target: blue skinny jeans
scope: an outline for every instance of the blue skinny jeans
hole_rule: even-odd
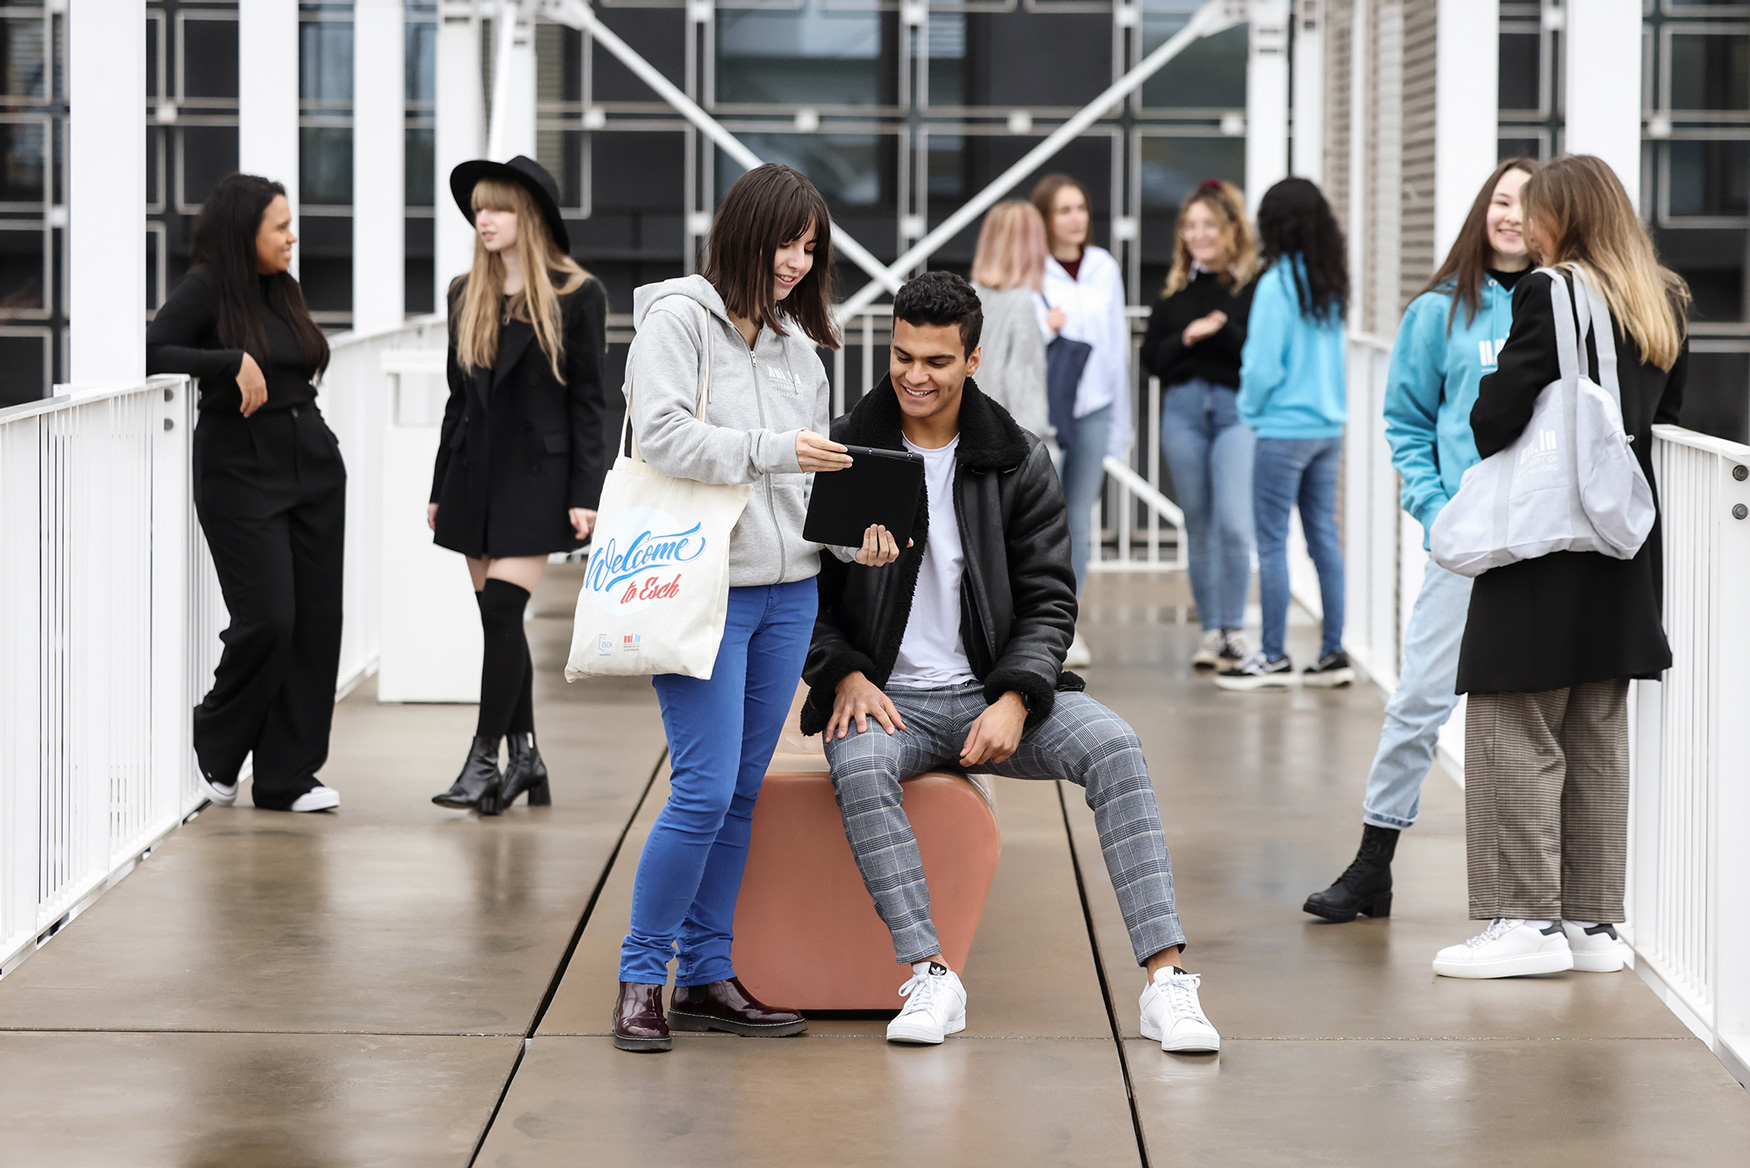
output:
[[[629,931],[621,947],[620,981],[659,985],[667,982],[667,965],[678,946],[677,986],[705,985],[735,976],[731,956],[734,916],[747,856],[753,808],[794,697],[817,615],[817,582],[812,578],[781,585],[730,588],[723,640],[709,681],[672,674],[653,677],[670,750],[671,792],[647,839],[636,873]]]
[[[1107,452],[1113,407],[1108,405],[1076,419],[1073,435],[1057,435],[1062,455],[1059,471],[1067,508],[1073,566],[1076,574],[1078,597],[1086,583],[1091,552],[1091,512],[1104,480],[1103,462]]]
[[[1239,421],[1235,389],[1198,379],[1170,387],[1162,399],[1162,450],[1185,521],[1190,583],[1204,630],[1236,630],[1242,627],[1250,581],[1253,538],[1252,489],[1254,433]]]
[[[1341,649],[1344,623],[1344,564],[1334,512],[1337,476],[1343,438],[1280,439],[1259,437],[1254,458],[1254,519],[1258,549],[1262,622],[1262,650],[1271,661],[1284,657],[1287,614],[1291,598],[1287,548],[1291,511],[1298,505],[1308,549],[1317,569],[1323,610],[1321,656]]]

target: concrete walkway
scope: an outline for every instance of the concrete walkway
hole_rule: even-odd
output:
[[[558,678],[576,584],[555,572],[536,600],[537,718],[557,804],[481,822],[427,803],[459,766],[473,722],[472,707],[378,706],[367,689],[341,704],[328,780],[345,794],[340,815],[298,816],[209,808],[0,986],[0,1160],[9,1166],[592,1165],[1208,1165],[1743,1164],[1750,1161],[1750,1098],[1631,972],[1473,984],[1432,977],[1432,952],[1475,931],[1464,918],[1462,793],[1439,773],[1426,786],[1423,821],[1400,846],[1394,918],[1332,927],[1299,914],[1300,899],[1339,872],[1357,842],[1359,791],[1378,735],[1381,702],[1373,690],[1225,695],[1185,667],[1198,631],[1185,623],[1182,580],[1097,578],[1084,622],[1097,657],[1090,688],[1137,725],[1154,765],[1203,1004],[1225,1038],[1219,1057],[1168,1057],[1138,1035],[1136,971],[1079,790],[998,780],[1004,858],[967,971],[969,1030],[940,1049],[888,1047],[881,1017],[815,1018],[806,1037],[774,1042],[682,1034],[668,1056],[625,1056],[604,1038],[636,855],[666,792],[660,724],[647,682],[565,684]]]

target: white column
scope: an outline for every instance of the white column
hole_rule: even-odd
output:
[[[68,145],[69,270],[67,275],[71,360],[68,381],[85,386],[129,384],[145,376],[146,257],[145,0],[84,0],[68,7],[68,79],[70,103]]]
[[[492,111],[487,150],[488,158],[503,162],[521,154],[533,158],[536,153],[536,58],[534,40],[534,5],[531,0],[501,0],[494,31],[495,42]]]
[[[1498,153],[1499,0],[1439,0],[1437,19],[1435,147],[1435,263],[1443,259],[1456,238],[1478,189],[1496,164]]]
[[[1642,0],[1586,0],[1565,7],[1566,23],[1565,151],[1598,155],[1615,170],[1636,208],[1640,203],[1642,64]]]
[[[405,118],[404,20],[401,0],[357,0],[354,13],[353,160],[353,329],[363,332],[398,326],[404,322]]]
[[[1289,153],[1288,128],[1289,95],[1288,25],[1290,0],[1251,0],[1250,10],[1247,91],[1246,189],[1249,207],[1254,212],[1265,190],[1288,175]]]
[[[1324,181],[1325,13],[1325,0],[1296,0],[1292,54],[1292,94],[1293,124],[1291,148],[1291,173],[1322,185]]]
[[[483,156],[484,80],[482,72],[480,24],[475,0],[445,0],[440,4],[436,52],[436,113],[435,146],[436,168],[434,245],[435,306],[445,312],[447,290],[451,281],[471,267],[475,231],[457,211],[449,189],[449,174],[458,164]]]
[[[284,184],[293,213],[293,226],[296,231],[300,181],[299,112],[299,29],[298,0],[249,0],[238,8],[239,111],[238,168],[242,173],[259,175]],[[298,256],[294,251],[294,275]]]

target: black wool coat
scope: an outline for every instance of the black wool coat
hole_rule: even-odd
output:
[[[1011,689],[1027,698],[1031,726],[1050,714],[1056,692],[1083,690],[1083,680],[1061,668],[1076,627],[1077,607],[1065,503],[1049,449],[967,379],[963,389],[953,497],[965,557],[960,593],[962,639],[971,668],[992,703]],[[882,687],[891,675],[910,614],[928,535],[928,499],[920,493],[911,546],[893,564],[873,569],[824,554],[819,578],[819,613],[803,676],[811,689],[801,714],[801,729],[808,736],[822,731],[830,717],[839,680],[857,670]],[[902,451],[901,411],[891,381],[886,379],[832,426],[832,439],[848,444]]]
[[[1541,692],[1604,680],[1658,677],[1673,660],[1662,626],[1662,523],[1657,517],[1645,544],[1631,560],[1618,560],[1599,553],[1561,552],[1492,569],[1475,579],[1460,655],[1457,692]],[[1483,377],[1471,419],[1479,454],[1485,458],[1512,445],[1529,423],[1538,394],[1559,376],[1550,276],[1535,272],[1520,280],[1513,293],[1513,324],[1495,373]],[[1669,373],[1642,361],[1637,345],[1613,327],[1625,428],[1657,502],[1658,487],[1652,463],[1652,424],[1677,420],[1688,364],[1687,345]],[[1596,347],[1588,342],[1589,361],[1596,370]]]
[[[439,505],[434,542],[470,557],[544,555],[580,547],[568,517],[569,508],[597,508],[611,440],[603,431],[606,412],[604,378],[606,294],[602,284],[592,278],[561,298],[564,382],[557,379],[529,324],[514,320],[501,327],[498,357],[493,368],[465,371],[458,365],[455,326],[466,279],[456,281],[450,292],[449,394],[434,471],[431,500]]]

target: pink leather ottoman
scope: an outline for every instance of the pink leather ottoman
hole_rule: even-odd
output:
[[[864,887],[843,830],[819,736],[805,740],[796,728],[802,695],[800,691],[756,805],[747,866],[736,913],[733,958],[739,978],[755,996],[772,1005],[811,1010],[897,1010],[903,1002],[896,993],[912,972],[895,962],[891,939]],[[988,786],[955,772],[930,772],[902,782],[904,805],[917,837],[932,897],[932,911],[946,958],[957,971],[963,971],[1000,856],[1000,830]]]

